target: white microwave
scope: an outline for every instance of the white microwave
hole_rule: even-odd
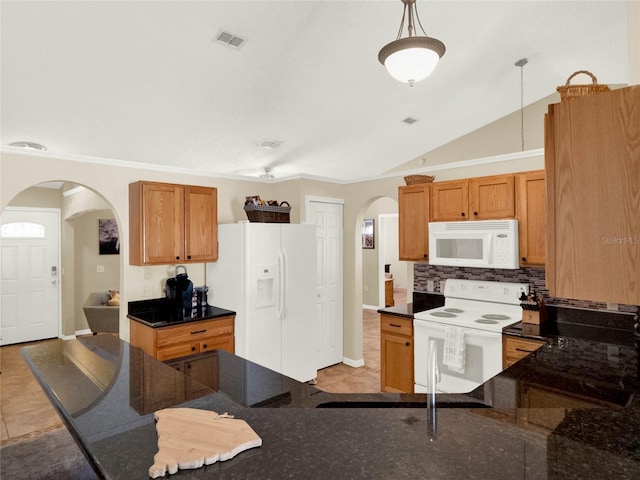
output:
[[[513,269],[519,268],[518,221],[510,218],[505,220],[493,220],[441,222],[429,222],[429,263],[433,265],[486,268]]]

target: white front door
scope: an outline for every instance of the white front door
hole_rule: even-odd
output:
[[[59,257],[59,235],[60,213],[58,209],[29,209],[7,207],[0,220],[0,345],[6,345],[50,338],[59,337],[59,290],[60,286]]]
[[[316,344],[317,370],[343,361],[343,206],[343,202],[332,199],[325,199],[307,198],[306,205],[306,221],[317,226],[316,236],[317,242],[316,317]]]

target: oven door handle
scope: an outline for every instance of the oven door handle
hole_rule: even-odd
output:
[[[437,344],[433,339],[429,341],[429,348],[431,357],[429,364],[430,368],[430,383],[431,393],[436,393],[436,385],[441,381],[440,373],[438,365]]]

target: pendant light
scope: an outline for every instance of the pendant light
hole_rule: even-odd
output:
[[[421,24],[416,7],[416,0],[401,0],[404,5],[403,14],[397,38],[382,48],[378,55],[378,59],[385,67],[391,76],[400,82],[407,83],[412,86],[417,82],[429,76],[435,68],[439,60],[444,54],[446,49],[444,44],[439,40],[427,36]],[[401,38],[404,30],[405,18],[407,22],[408,36]],[[415,21],[425,36],[416,35]]]

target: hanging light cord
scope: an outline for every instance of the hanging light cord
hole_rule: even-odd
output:
[[[521,142],[521,149],[523,152],[525,148],[524,135],[524,81],[523,68],[529,61],[525,58],[519,60],[514,64],[520,68],[520,102],[521,106],[520,110]]]

